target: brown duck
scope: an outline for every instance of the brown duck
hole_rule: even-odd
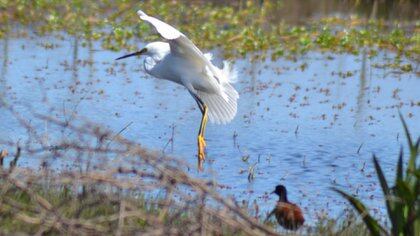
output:
[[[275,189],[272,193],[278,194],[279,199],[275,207],[272,211],[267,217],[267,219],[274,214],[279,224],[283,227],[290,230],[295,230],[299,228],[305,222],[302,211],[299,206],[295,204],[288,201],[287,196],[287,192],[286,188],[282,185],[277,185]]]

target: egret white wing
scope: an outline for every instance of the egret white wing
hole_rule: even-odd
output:
[[[164,22],[161,21],[153,17],[148,16],[147,14],[140,10],[138,10],[137,13],[140,18],[141,19],[148,22],[153,25],[161,36],[166,39],[171,40],[175,39],[183,35],[182,33],[173,27]]]
[[[210,73],[209,77],[212,77],[216,79],[219,84],[221,82],[217,76],[217,72],[214,67],[211,63],[204,55],[186,36],[176,29],[168,24],[156,18],[149,16],[140,9],[137,13],[141,19],[149,23],[154,26],[157,31],[161,36],[167,40],[173,53],[189,61],[193,64],[201,68],[203,73]]]

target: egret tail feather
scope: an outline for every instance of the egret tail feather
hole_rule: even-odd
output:
[[[238,74],[237,70],[233,67],[232,63],[228,61],[223,61],[223,69],[221,69],[221,72],[224,79],[222,81],[226,83],[236,83],[238,78]]]
[[[235,83],[237,79],[237,72],[230,62],[224,61],[223,63],[224,65],[222,69],[215,67],[219,73],[221,92],[217,94],[212,93],[212,94],[201,91],[197,91],[197,94],[208,107],[208,113],[210,122],[218,124],[225,124],[230,122],[235,116],[237,112],[237,101],[239,97],[238,93],[235,89],[230,83]],[[211,57],[208,54],[207,57]]]
[[[218,124],[225,124],[230,122],[235,116],[237,112],[237,100],[239,96],[236,90],[228,83],[222,85],[223,87],[223,96],[216,94],[211,94],[197,90],[197,94],[204,103],[208,108],[208,114],[210,122]]]

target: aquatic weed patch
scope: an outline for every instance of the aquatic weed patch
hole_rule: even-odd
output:
[[[105,49],[116,50],[137,48],[139,39],[146,41],[159,38],[150,29],[148,25],[140,22],[135,13],[137,9],[142,9],[150,14],[174,25],[191,38],[199,47],[209,49],[217,47],[223,50],[226,57],[232,57],[243,56],[249,52],[259,51],[264,52],[258,57],[275,59],[282,56],[291,56],[304,53],[311,50],[318,50],[358,54],[361,48],[368,47],[370,56],[375,56],[377,50],[386,49],[395,51],[397,56],[407,56],[411,58],[416,58],[420,52],[420,38],[418,22],[388,22],[381,20],[365,20],[356,16],[346,18],[332,17],[317,19],[309,19],[304,25],[294,26],[286,23],[274,15],[284,6],[281,1],[266,1],[262,4],[257,1],[247,1],[242,5],[231,3],[224,5],[215,3],[211,1],[161,1],[153,0],[141,2],[130,0],[103,1],[57,0],[18,1],[2,0],[0,4],[1,11],[0,16],[0,37],[13,30],[16,25],[30,26],[22,29],[32,29],[38,34],[48,34],[54,32],[65,32],[89,40],[101,40]]]

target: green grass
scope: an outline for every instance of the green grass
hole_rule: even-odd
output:
[[[75,234],[94,234],[113,235],[119,232],[126,236],[136,232],[147,232],[154,224],[151,219],[163,217],[163,224],[169,229],[176,230],[180,232],[192,225],[190,217],[197,217],[197,211],[203,207],[208,207],[196,203],[187,210],[180,213],[175,208],[167,212],[163,212],[161,205],[165,200],[160,197],[146,197],[142,195],[131,195],[116,191],[107,192],[100,186],[90,186],[88,191],[72,191],[70,186],[49,186],[40,184],[32,185],[29,193],[27,188],[20,188],[0,179],[2,194],[0,198],[0,233],[5,234],[13,234],[17,233],[34,234],[41,232],[46,235]],[[366,228],[351,214],[343,220],[325,219],[321,220],[313,227],[301,230],[296,234],[319,235],[366,235]],[[222,235],[247,235],[236,228],[231,228],[215,217],[209,217],[206,221],[222,229]],[[125,218],[123,226],[119,225],[119,216],[123,202],[129,211],[129,209],[139,214]],[[52,205],[50,210],[44,209],[38,198],[40,198]],[[276,222],[272,221],[265,223],[271,227],[278,227]],[[282,230],[280,234],[288,234],[292,233]]]
[[[41,231],[48,235],[56,235],[64,233],[111,234],[121,231],[125,234],[130,234],[134,232],[142,232],[152,227],[152,218],[161,218],[168,227],[178,229],[182,232],[182,227],[190,224],[189,217],[196,217],[194,210],[184,212],[180,214],[173,209],[167,213],[163,209],[164,199],[159,197],[150,197],[146,198],[142,195],[131,196],[120,191],[106,191],[100,186],[90,186],[88,191],[72,191],[69,186],[45,186],[37,184],[32,186],[30,191],[12,185],[1,179],[0,215],[0,231],[4,234],[12,234],[16,233],[35,234]],[[123,226],[119,226],[119,216],[123,204],[125,204],[126,210],[132,213],[132,216],[126,217]],[[49,203],[51,209],[42,205],[38,199]],[[177,214],[175,220],[169,219]],[[231,234],[226,229],[227,235]],[[220,223],[217,219],[214,223]]]

